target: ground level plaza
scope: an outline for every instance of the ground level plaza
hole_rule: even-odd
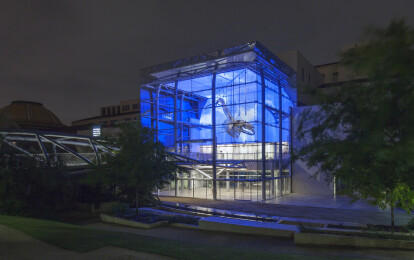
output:
[[[233,200],[262,201],[262,190],[263,180],[217,180],[217,199],[222,200]],[[167,186],[163,190],[159,192],[160,195],[171,196],[187,197],[205,199],[213,199],[213,188],[212,190],[213,180],[182,179],[179,179]],[[276,194],[280,194],[278,187],[282,187],[283,194],[290,190],[290,178],[280,178],[282,179],[267,180],[265,183],[266,196],[267,200],[271,200],[277,197]]]
[[[357,223],[362,224],[377,224],[390,225],[391,221],[390,209],[383,210],[368,204],[363,201],[358,201],[354,203],[350,204],[350,199],[345,196],[340,196],[314,195],[293,193],[287,195],[268,200],[264,203],[260,203],[245,201],[208,200],[195,198],[171,197],[160,196],[160,201],[179,203],[195,206],[254,214],[282,217],[286,217],[304,219],[320,220]],[[395,225],[405,225],[413,217],[400,209],[395,209]]]

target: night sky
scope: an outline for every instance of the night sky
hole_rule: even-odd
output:
[[[334,1],[330,0],[320,1],[251,1],[194,1],[152,1],[58,0],[28,1],[18,0],[0,1],[0,108],[15,100],[25,100],[41,102],[52,111],[66,124],[78,119],[98,115],[100,106],[119,104],[120,100],[136,98],[138,94],[139,69],[172,60],[228,47],[250,41],[258,40],[275,53],[298,49],[315,65],[337,61],[336,55],[339,47],[358,41],[367,25],[385,26],[394,18],[406,17],[407,23],[414,27],[414,1],[367,1],[355,0]]]

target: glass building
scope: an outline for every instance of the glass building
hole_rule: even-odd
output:
[[[296,76],[293,70],[257,41],[222,50],[146,68],[141,70],[140,99],[140,112],[142,124],[155,130],[157,139],[165,145],[183,170],[176,173],[176,179],[159,194],[212,199],[262,201],[291,192],[290,136],[291,108],[296,105],[296,91],[291,85]]]

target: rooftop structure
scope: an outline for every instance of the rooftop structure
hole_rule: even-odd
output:
[[[65,127],[56,115],[52,112],[46,108],[41,103],[28,101],[14,101],[9,105],[0,109],[0,128],[10,128],[32,129],[41,130],[56,130],[61,129]]]

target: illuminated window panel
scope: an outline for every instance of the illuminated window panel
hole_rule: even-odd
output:
[[[238,196],[252,200],[267,199],[278,194],[286,194],[288,185],[279,184],[279,177],[290,178],[290,173],[281,176],[278,172],[287,169],[290,162],[290,111],[296,104],[296,91],[290,84],[294,72],[260,43],[255,42],[223,50],[219,54],[203,55],[146,68],[141,71],[140,99],[141,123],[155,130],[156,136],[176,158],[183,158],[181,164],[187,170],[177,173],[177,182],[171,183],[165,192],[170,195],[209,198],[237,199]],[[190,166],[188,158],[193,160]],[[233,195],[229,193],[232,187]],[[289,180],[282,183],[290,183]]]

